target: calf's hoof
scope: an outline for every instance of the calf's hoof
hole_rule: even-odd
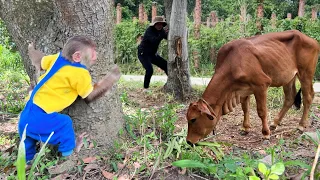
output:
[[[271,125],[269,126],[271,127],[269,127],[271,131],[272,131],[276,130],[277,126],[278,125],[273,124]]]
[[[248,135],[249,134],[249,130],[241,129],[239,134],[243,136]]]
[[[296,128],[301,132],[303,132],[305,128],[305,127],[300,125]]]

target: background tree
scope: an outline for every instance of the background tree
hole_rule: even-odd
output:
[[[187,25],[186,27],[187,19],[187,1],[185,0],[173,1],[171,14],[170,21],[170,29],[168,37],[168,43],[169,51],[168,58],[169,56],[168,63],[168,79],[166,89],[168,92],[173,93],[175,98],[181,100],[186,100],[190,96],[191,90],[190,78],[189,65],[187,45]]]
[[[92,77],[95,82],[107,73],[109,68],[112,66],[114,59],[113,48],[114,44],[113,37],[113,26],[114,22],[113,13],[113,0],[98,0],[94,1],[84,0],[52,0],[44,1],[32,0],[26,1],[10,0],[0,1],[0,16],[7,26],[8,31],[11,35],[23,60],[24,65],[27,72],[30,77],[31,81],[35,81],[35,72],[27,55],[27,51],[28,39],[35,42],[36,47],[47,54],[58,52],[68,38],[74,35],[87,35],[97,42],[98,62],[92,67],[91,72]],[[76,133],[87,132],[91,135],[93,140],[97,143],[97,149],[82,151],[82,153],[90,153],[87,151],[102,151],[111,146],[118,133],[119,129],[123,127],[123,121],[121,103],[117,94],[116,88],[114,88],[111,93],[88,105],[81,100],[76,101],[66,112],[70,115],[73,120]]]

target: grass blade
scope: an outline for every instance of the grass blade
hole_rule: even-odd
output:
[[[25,180],[26,178],[26,168],[25,170],[26,164],[26,159],[25,144],[24,142],[26,138],[26,129],[28,125],[27,123],[26,125],[23,132],[22,138],[20,142],[18,151],[17,166],[17,175],[19,180]]]
[[[29,177],[28,175],[28,180],[34,179],[33,176],[35,168],[39,162],[41,157],[45,152],[45,148],[48,142],[54,133],[55,132],[52,132],[45,143],[41,148],[40,151],[37,156],[30,170]]]
[[[209,168],[206,165],[201,162],[193,160],[189,160],[185,159],[187,160],[181,160],[173,162],[172,165],[175,166],[183,168],[185,167],[188,168]]]

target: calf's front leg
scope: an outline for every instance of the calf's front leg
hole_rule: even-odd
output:
[[[268,125],[267,114],[267,88],[261,88],[254,92],[254,93],[256,101],[257,107],[257,111],[258,115],[261,119],[262,123],[262,133],[264,137],[264,139],[270,139],[270,130]]]

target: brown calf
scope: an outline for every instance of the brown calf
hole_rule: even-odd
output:
[[[236,105],[241,103],[244,114],[244,118],[243,125],[244,131],[248,132],[250,128],[249,115],[249,96],[253,94],[256,100],[258,116],[262,119],[262,133],[265,139],[270,139],[270,131],[267,120],[267,87],[278,87],[282,86],[285,96],[284,104],[280,112],[270,127],[272,130],[277,127],[288,110],[294,103],[296,94],[295,82],[297,77],[301,83],[301,88],[303,96],[303,114],[298,128],[302,130],[308,126],[308,113],[314,94],[312,82],[315,71],[320,49],[317,41],[295,30],[282,32],[270,33],[254,37],[236,40],[230,42],[225,45],[219,50],[215,72],[211,80],[203,94],[201,99],[196,102],[191,103],[186,116],[188,121],[188,128],[187,141],[193,144],[205,137],[211,132],[215,130],[217,124],[221,116],[233,110]]]

